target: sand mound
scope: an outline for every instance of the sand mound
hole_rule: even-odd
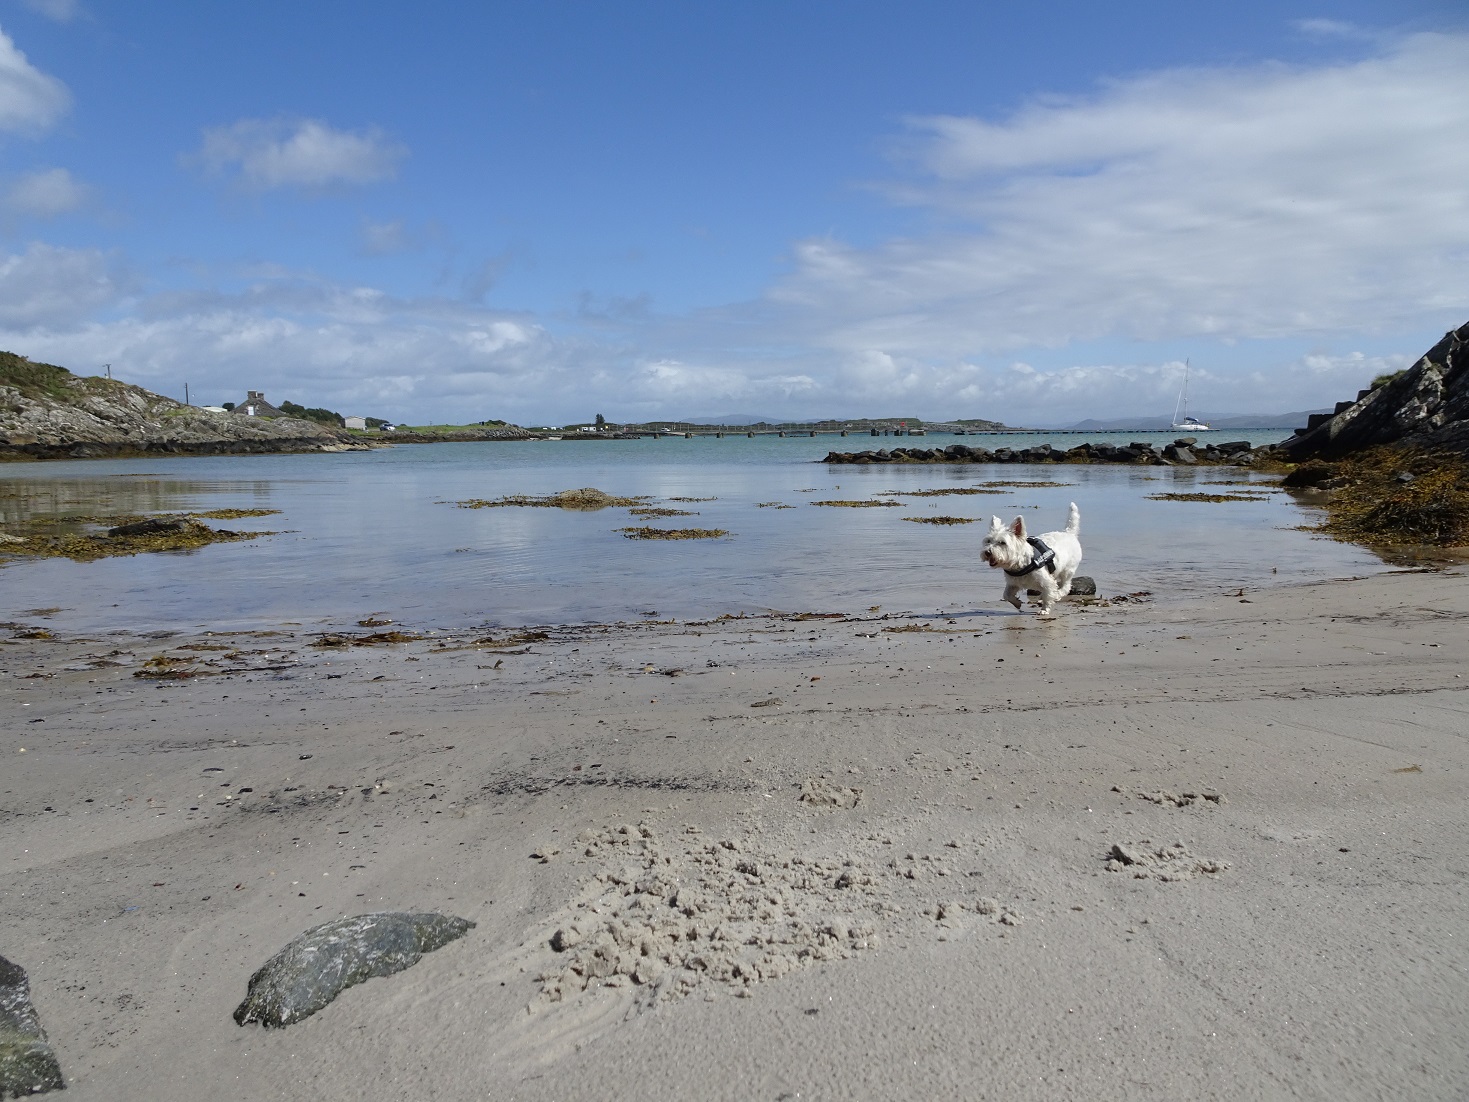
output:
[[[1216,875],[1228,869],[1228,864],[1193,854],[1182,840],[1166,846],[1155,846],[1147,840],[1136,843],[1115,843],[1109,852],[1106,869],[1113,872],[1130,871],[1136,879],[1153,878],[1167,882],[1189,880],[1200,874]]]
[[[543,1003],[559,1003],[595,986],[632,988],[639,1003],[649,1006],[705,989],[746,996],[753,985],[778,978],[818,962],[844,959],[874,948],[914,924],[955,928],[968,916],[1016,927],[1021,916],[991,899],[957,898],[963,887],[953,880],[945,902],[924,902],[939,878],[952,875],[940,859],[913,854],[895,858],[882,851],[882,839],[847,840],[838,858],[780,850],[729,837],[710,842],[693,827],[666,841],[647,825],[584,831],[577,841],[584,854],[608,865],[591,880],[591,897],[581,901],[544,942],[556,954],[539,973]]]
[[[802,781],[798,801],[815,807],[843,809],[855,808],[862,798],[862,789],[845,787],[820,778],[814,778]]]

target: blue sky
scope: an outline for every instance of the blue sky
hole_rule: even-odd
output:
[[[259,2],[243,5],[97,0],[0,0],[0,347],[92,374],[111,362],[116,377],[197,402],[240,400],[244,391],[417,423],[503,418],[525,424],[711,415],[984,417],[1033,426],[1172,410],[1185,356],[1197,413],[1280,412],[1328,405],[1413,359],[1469,313],[1469,20],[1461,1],[1168,3],[810,2]]]

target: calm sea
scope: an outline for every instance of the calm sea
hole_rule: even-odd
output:
[[[1370,573],[1385,568],[1371,553],[1298,530],[1317,518],[1277,491],[1256,502],[1192,503],[1148,500],[1152,493],[1242,490],[1216,482],[1251,477],[1236,470],[1065,465],[831,466],[818,462],[830,450],[899,445],[897,439],[736,437],[412,445],[365,453],[36,463],[0,466],[0,528],[22,516],[197,511],[226,507],[277,508],[281,515],[214,524],[279,532],[255,541],[92,562],[9,560],[0,567],[0,616],[26,621],[26,610],[60,607],[47,623],[68,630],[259,627],[284,623],[340,627],[373,614],[418,628],[607,622],[647,617],[690,618],[766,610],[856,612],[878,605],[890,612],[1000,614],[1000,582],[976,557],[985,523],[945,526],[904,522],[905,516],[1024,517],[1034,531],[1061,527],[1070,500],[1081,506],[1085,565],[1104,595],[1149,590],[1168,602],[1275,583]],[[539,508],[457,509],[457,500],[547,494],[581,486],[687,509],[698,516],[643,520],[617,508],[588,513]],[[1059,483],[980,496],[896,497],[903,508],[820,508],[815,501],[1021,480]],[[628,539],[618,528],[645,525],[726,529],[724,539],[656,542]],[[959,442],[1026,447],[1048,438],[929,436],[912,442],[929,448]],[[1168,441],[1174,433],[1050,437],[1061,448],[1091,439]],[[1264,444],[1287,434],[1268,431],[1223,434]]]

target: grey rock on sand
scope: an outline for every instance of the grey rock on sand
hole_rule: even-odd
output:
[[[391,975],[414,965],[423,955],[463,936],[475,923],[465,919],[432,913],[387,912],[346,917],[312,928],[266,962],[250,979],[247,996],[234,1013],[234,1020],[242,1026],[253,1021],[268,1027],[281,1027],[303,1020],[329,1004],[341,991],[373,977]]]
[[[56,1057],[49,1044],[30,999],[28,976],[23,968],[0,955],[0,1099],[26,1097],[46,1091],[64,1089],[65,1085]]]

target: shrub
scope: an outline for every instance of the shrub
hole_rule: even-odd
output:
[[[290,416],[336,427],[344,427],[345,423],[344,418],[336,412],[323,408],[316,407],[308,408],[288,400],[282,402],[278,408],[284,413]]]

